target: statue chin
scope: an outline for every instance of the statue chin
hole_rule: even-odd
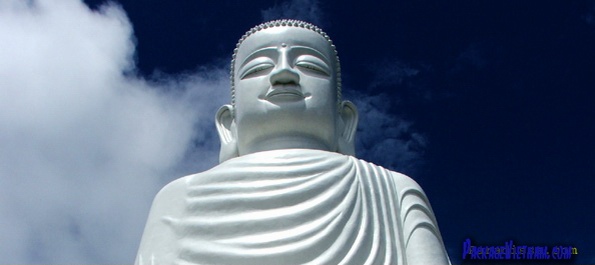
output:
[[[335,121],[330,120],[326,123],[333,123],[335,126],[326,126],[324,123],[317,126],[310,124],[303,126],[303,118],[294,120],[290,117],[285,117],[283,122],[279,123],[267,122],[274,125],[278,128],[264,127],[270,130],[262,130],[263,126],[254,126],[259,128],[261,132],[266,131],[267,135],[261,135],[257,137],[251,137],[251,141],[239,143],[240,139],[246,139],[238,137],[238,125],[235,120],[234,109],[233,105],[225,105],[220,108],[216,115],[216,126],[219,134],[221,145],[219,159],[220,163],[233,158],[252,153],[266,151],[284,149],[307,149],[320,150],[340,153],[346,155],[355,155],[355,151],[354,136],[357,128],[358,120],[357,108],[352,102],[345,100],[339,104]],[[302,127],[308,127],[311,133],[296,133],[304,128]],[[333,130],[334,132],[329,134],[326,130]],[[278,130],[280,126],[283,130]],[[296,126],[292,129],[287,129]]]
[[[354,142],[349,140],[342,136],[338,137],[335,137],[333,141],[326,141],[317,138],[313,135],[290,133],[284,134],[276,134],[264,135],[248,143],[240,144],[235,138],[230,141],[221,141],[220,158],[220,163],[233,158],[254,153],[274,150],[291,149],[307,149],[334,152],[346,155],[355,155],[355,151]]]

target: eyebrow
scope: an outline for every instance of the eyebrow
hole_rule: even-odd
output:
[[[266,51],[271,50],[277,51],[277,46],[268,46],[270,47],[265,47],[257,50],[249,54],[243,61],[239,67],[239,69],[243,67],[255,57],[259,54]],[[297,45],[299,46],[291,46],[291,49],[296,49],[294,48],[301,49],[305,49],[313,52],[321,57],[325,63],[330,65],[330,59],[319,51],[310,47],[305,46],[301,46]]]
[[[269,46],[271,47],[267,47],[259,49],[253,52],[247,56],[246,57],[243,61],[239,67],[240,69],[243,67],[255,57],[260,53],[261,53],[268,50],[275,50],[278,48],[275,46]]]

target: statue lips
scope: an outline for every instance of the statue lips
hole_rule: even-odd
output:
[[[303,93],[302,93],[299,85],[274,85],[271,90],[266,96],[266,100],[273,102],[282,101],[299,101],[305,98]]]

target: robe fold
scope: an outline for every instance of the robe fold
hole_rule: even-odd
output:
[[[428,255],[448,261],[434,215],[426,196],[417,183],[406,176],[350,156],[318,150],[289,149],[254,153],[229,160],[205,172],[185,177],[168,184],[155,199],[137,258],[137,264],[406,264]]]

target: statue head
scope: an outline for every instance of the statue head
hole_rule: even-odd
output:
[[[357,110],[351,102],[341,100],[340,64],[335,47],[327,34],[312,24],[295,20],[278,20],[261,24],[248,31],[238,42],[232,59],[231,70],[232,104],[222,106],[216,114],[216,123],[221,142],[220,162],[235,157],[261,151],[296,148],[315,149],[354,155],[354,136],[357,125]]]

